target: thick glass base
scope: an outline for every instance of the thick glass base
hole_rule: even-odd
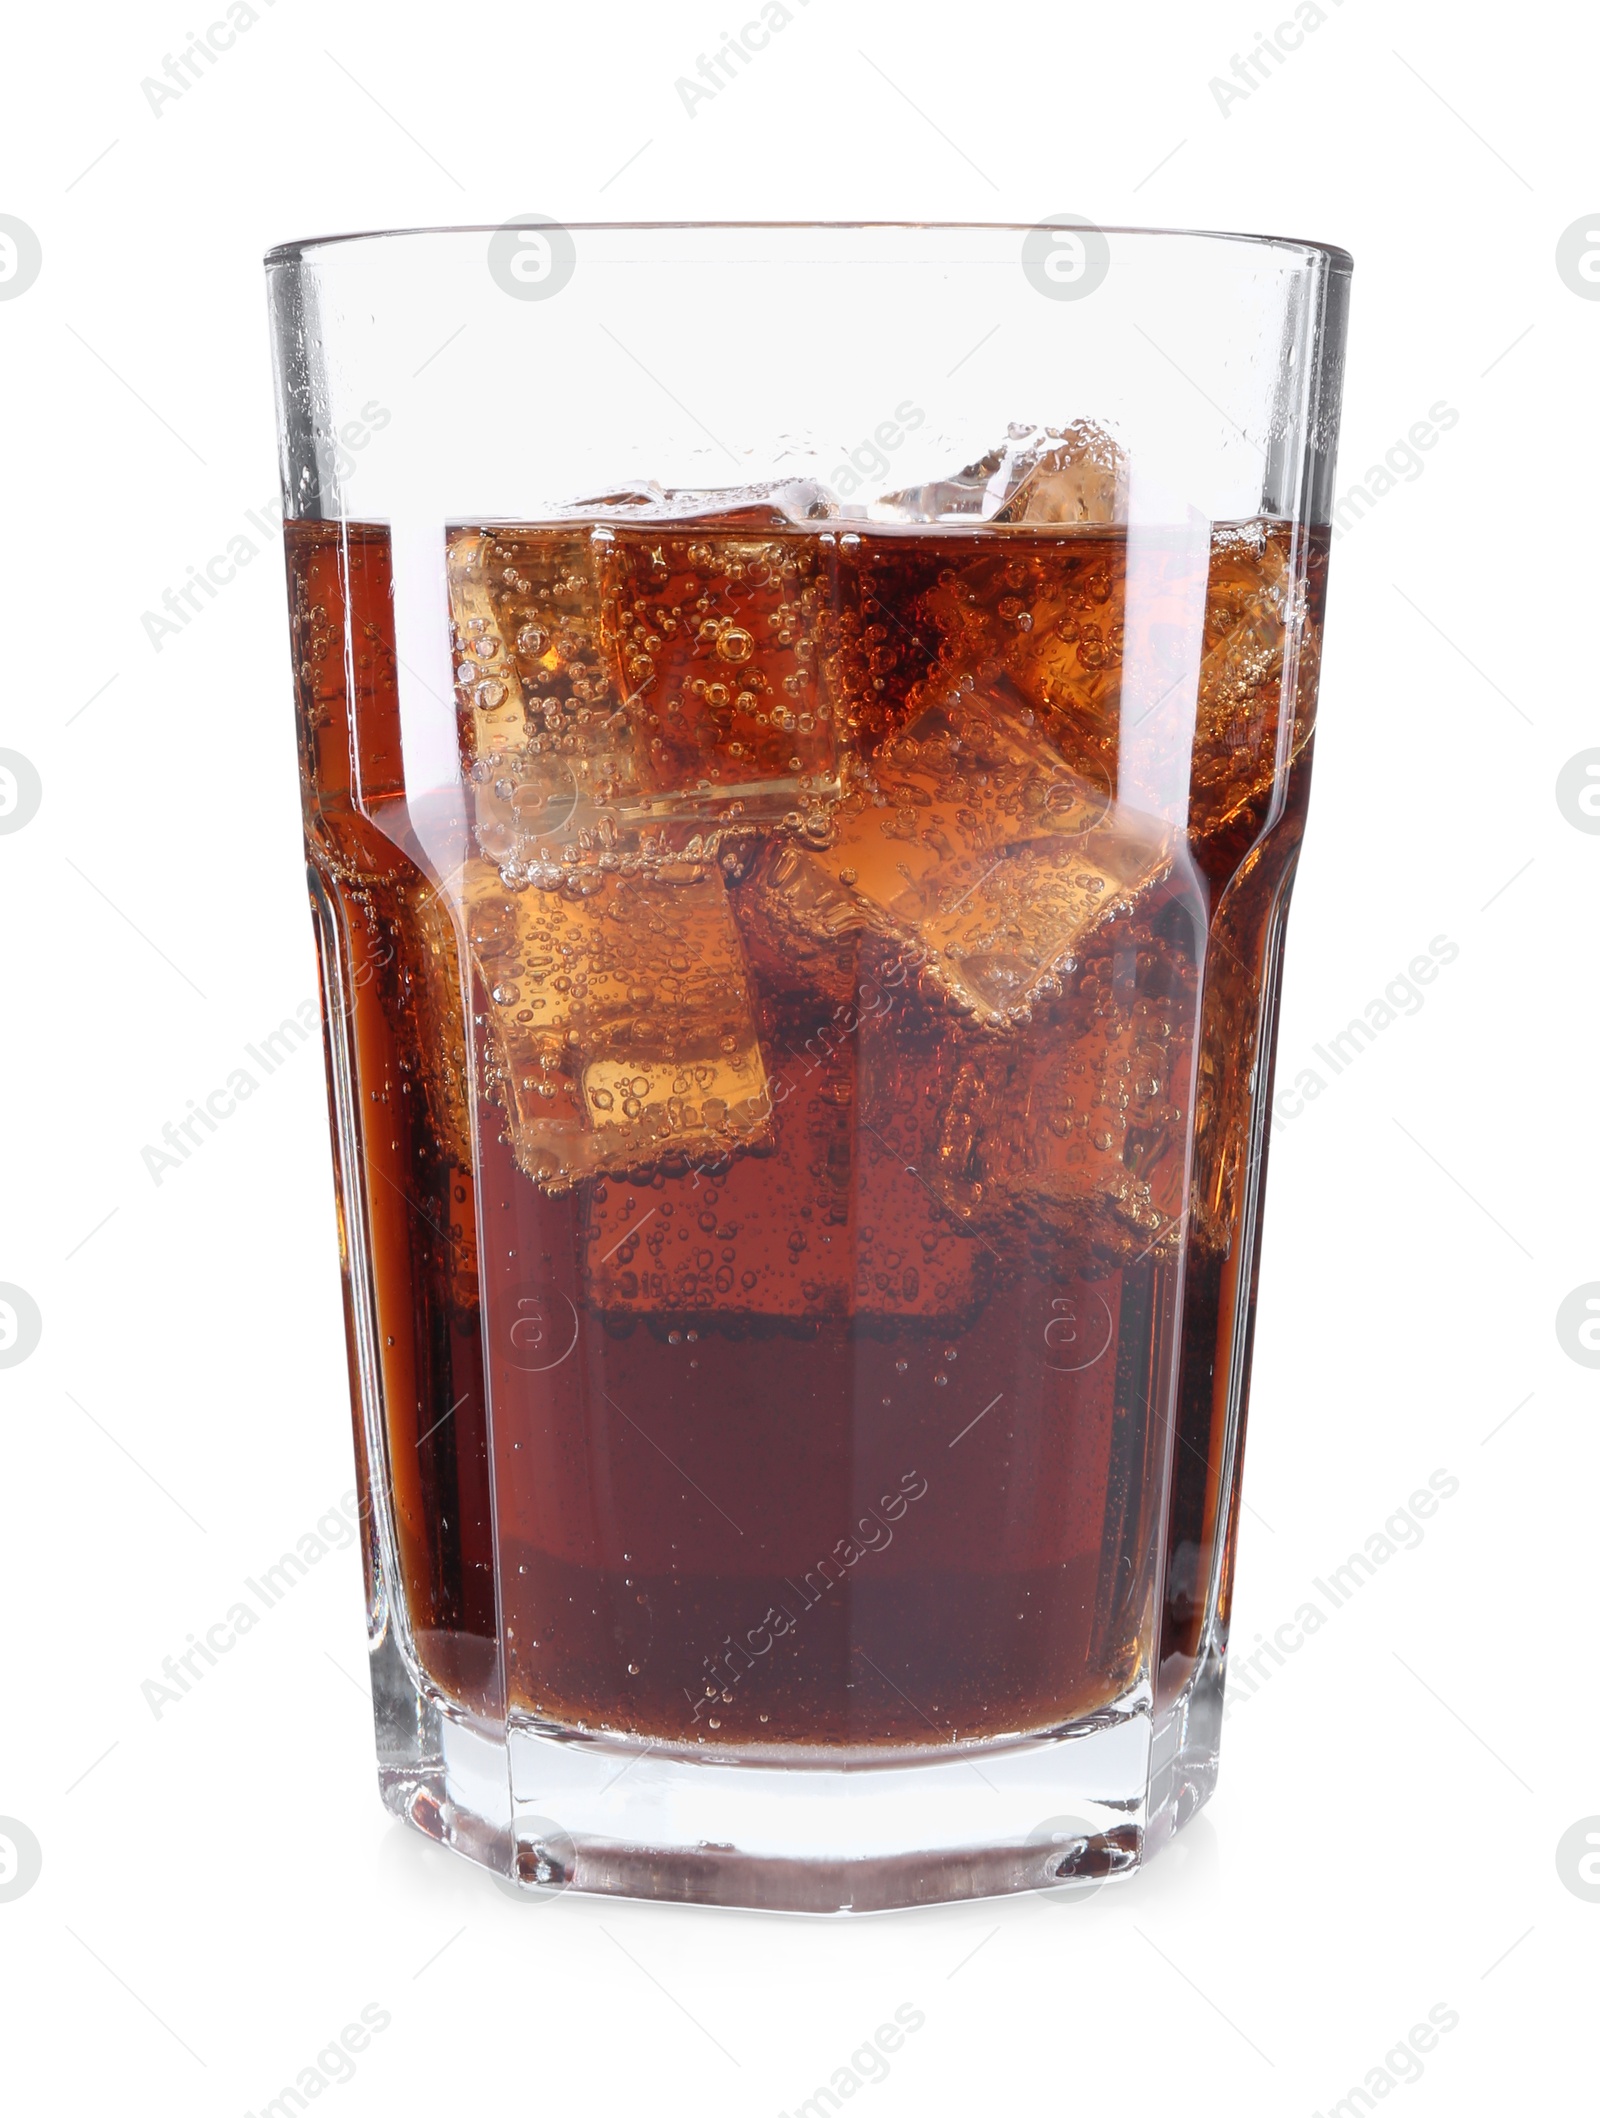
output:
[[[1048,1736],[891,1762],[741,1762],[528,1727],[495,1731],[453,1719],[416,1694],[398,1660],[379,1648],[380,1782],[387,1807],[428,1835],[529,1892],[581,1891],[636,1898],[810,1913],[865,1912],[1038,1890],[1088,1889],[1138,1869],[1199,1809],[1215,1784],[1221,1700],[1221,1663],[1207,1659],[1173,1710],[1153,1716],[1147,1690]]]

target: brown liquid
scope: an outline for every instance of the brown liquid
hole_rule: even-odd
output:
[[[470,824],[455,877],[424,853],[402,787],[387,532],[292,523],[288,543],[310,863],[327,979],[352,1339],[369,1329],[379,1367],[400,1589],[420,1661],[464,1707],[689,1744],[906,1748],[1052,1726],[1115,1700],[1135,1676],[1159,1583],[1159,1691],[1170,1698],[1192,1668],[1215,1572],[1226,1607],[1225,1426],[1254,1296],[1251,1076],[1305,797],[1323,546],[1295,552],[1286,524],[1219,526],[1199,584],[1174,557],[1147,610],[1128,608],[1122,531],[864,530],[858,536],[730,516],[702,522],[502,528],[453,537],[452,579]],[[1162,620],[1165,599],[1205,617],[1194,739],[1122,734],[1124,634]],[[1177,844],[1115,829],[1135,771],[1191,794]],[[574,846],[566,818],[607,817]],[[1280,746],[1280,697],[1298,702]]]

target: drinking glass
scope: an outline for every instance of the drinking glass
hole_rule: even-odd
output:
[[[820,1912],[1094,1885],[1147,1859],[1208,1798],[1217,1768],[1285,917],[1308,797],[1349,258],[1316,242],[1089,226],[597,225],[507,223],[291,243],[268,256],[308,876],[318,942],[382,1796],[393,1812],[527,1891],[580,1890]]]

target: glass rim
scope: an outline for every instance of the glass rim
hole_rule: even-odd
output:
[[[1040,226],[1079,225],[1059,222],[994,222],[905,219],[804,220],[684,219],[562,222],[547,216],[548,224],[562,227],[570,233],[634,233],[654,235],[672,232],[747,231],[760,233],[819,231],[924,231],[940,233],[1010,233],[1023,236]],[[1249,232],[1124,224],[1082,222],[1105,236],[1177,238],[1195,244],[1239,245],[1314,254],[1323,258],[1334,273],[1350,275],[1355,260],[1346,248],[1323,241]],[[262,260],[265,268],[302,263],[314,252],[359,244],[377,244],[411,238],[495,234],[517,225],[542,225],[514,217],[498,223],[427,224],[397,228],[357,230],[285,241],[266,250]]]

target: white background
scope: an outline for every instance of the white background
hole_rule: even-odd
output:
[[[5,1697],[0,1802],[43,1846],[40,1881],[0,1908],[0,2074],[18,2111],[257,2112],[371,2002],[389,2014],[335,2108],[792,2112],[903,2002],[927,2018],[863,2098],[874,2109],[1077,2108],[1325,2113],[1440,2002],[1460,2016],[1397,2099],[1408,2112],[1585,2107],[1600,1909],[1562,1884],[1556,1843],[1600,1806],[1593,1644],[1597,1378],[1557,1343],[1557,1304],[1599,1274],[1592,995],[1600,846],[1557,809],[1557,771],[1600,737],[1594,658],[1597,303],[1557,277],[1556,239],[1600,203],[1592,98],[1600,35],[1579,11],[1321,1],[1327,18],[1272,78],[1222,113],[1210,87],[1278,8],[1160,0],[1122,7],[811,0],[743,76],[690,117],[673,87],[736,17],[705,5],[386,7],[276,0],[199,83],[154,114],[140,86],[210,13],[142,2],[20,14],[8,31],[0,207],[38,232],[44,271],[0,316],[7,491],[0,742],[33,760],[45,792],[36,820],[0,841],[8,1012],[0,1275],[39,1303],[39,1350],[0,1374]],[[1274,1138],[1235,1642],[1270,1633],[1436,1469],[1460,1490],[1312,1641],[1230,1712],[1214,1804],[1143,1877],[1070,1910],[1034,1898],[830,1923],[565,1898],[530,1908],[386,1818],[375,1798],[356,1557],[335,1554],[159,1720],[139,1689],[352,1484],[321,1060],[309,1045],[158,1188],[140,1155],[315,986],[300,855],[280,554],[274,545],[157,654],[140,619],[276,491],[260,252],[277,239],[355,228],[501,219],[531,209],[562,217],[1040,217],[1048,213],[1333,239],[1357,258],[1340,490],[1443,400],[1460,420],[1335,548],[1312,820],[1290,928],[1280,1083],[1439,934],[1460,950],[1425,998]]]

